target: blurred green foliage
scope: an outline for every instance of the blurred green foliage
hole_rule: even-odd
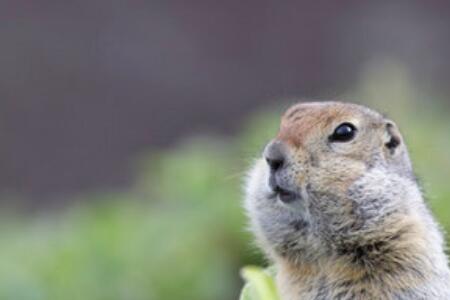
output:
[[[250,243],[241,206],[240,188],[244,170],[250,160],[236,159],[241,151],[234,140],[227,141],[215,138],[197,138],[185,142],[173,150],[139,160],[136,184],[128,191],[86,196],[79,203],[61,212],[49,212],[35,216],[5,216],[1,222],[0,231],[0,299],[109,299],[237,299],[242,282],[239,276],[239,268],[248,263],[261,263],[261,257]],[[253,135],[253,128],[243,135]]]
[[[3,213],[0,222],[0,299],[38,300],[49,299],[71,300],[158,299],[237,299],[242,282],[238,271],[245,264],[263,264],[263,260],[251,243],[251,238],[245,228],[245,219],[241,206],[241,185],[246,169],[278,129],[279,107],[255,115],[235,139],[207,137],[187,140],[172,150],[154,154],[137,161],[138,173],[135,186],[126,191],[89,195],[63,211],[29,215]],[[450,121],[447,108],[416,91],[402,67],[391,63],[386,66],[378,64],[368,70],[357,87],[343,99],[365,99],[368,104],[389,114],[399,124],[409,144],[417,172],[421,177],[432,208],[445,228],[450,229],[450,153]]]

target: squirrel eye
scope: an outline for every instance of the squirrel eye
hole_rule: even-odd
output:
[[[343,123],[337,127],[329,138],[330,142],[347,142],[353,139],[356,133],[356,128],[353,124],[349,123]]]

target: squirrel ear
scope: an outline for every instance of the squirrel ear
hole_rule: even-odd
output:
[[[400,146],[402,142],[402,138],[400,133],[397,127],[393,121],[387,120],[385,123],[384,145],[391,155],[395,154],[396,150]]]

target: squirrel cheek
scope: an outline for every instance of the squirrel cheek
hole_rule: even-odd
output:
[[[345,194],[350,186],[367,171],[367,166],[363,162],[355,161],[346,161],[338,164],[334,163],[329,165],[324,165],[320,168],[310,171],[308,175],[308,180],[307,184],[310,189],[325,192],[330,192],[334,193]]]
[[[306,173],[300,173],[302,174],[297,174],[296,179],[296,185],[302,189],[300,190],[304,190],[304,186],[305,188],[307,184],[308,184],[306,175],[304,174]]]

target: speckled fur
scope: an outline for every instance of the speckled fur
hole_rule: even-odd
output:
[[[278,268],[277,283],[283,300],[310,299],[450,299],[450,274],[444,250],[442,234],[425,204],[414,176],[406,147],[395,124],[374,111],[359,105],[336,102],[298,103],[284,114],[276,140],[287,145],[288,158],[287,165],[281,172],[280,178],[302,197],[288,205],[275,198],[268,185],[269,169],[264,159],[257,160],[246,181],[246,196],[245,205],[252,229],[260,246]],[[330,143],[327,138],[341,122],[352,122],[358,129],[355,139],[347,143]],[[394,136],[398,144],[388,148]]]

